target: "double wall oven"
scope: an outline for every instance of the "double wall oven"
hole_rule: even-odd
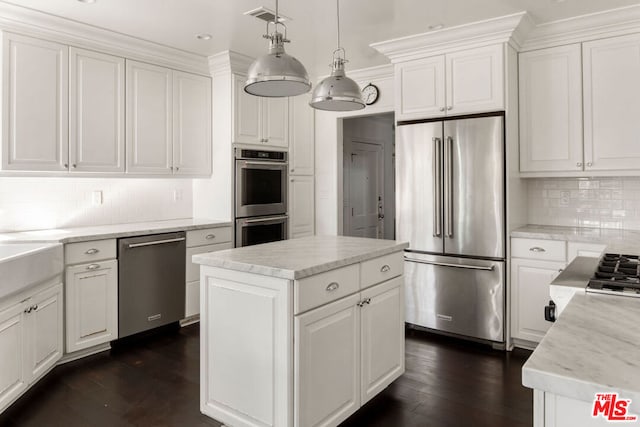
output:
[[[287,152],[283,151],[268,151],[239,148],[235,148],[235,246],[240,247],[286,239],[288,234],[287,199],[287,175],[288,171]]]

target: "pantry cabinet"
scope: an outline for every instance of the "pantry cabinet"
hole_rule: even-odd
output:
[[[313,108],[309,106],[307,97],[303,96],[289,98],[290,111],[289,118],[289,171],[291,175],[314,175],[314,151],[315,129],[314,112]]]
[[[581,44],[563,46],[523,53],[519,56],[520,126],[520,171],[525,172],[576,170],[583,170],[582,77]]]
[[[3,37],[3,103],[2,166],[3,170],[68,171],[68,47],[54,42],[4,32]]]
[[[247,94],[244,90],[244,84],[246,80],[246,76],[239,74],[233,74],[233,130],[232,139],[234,143],[261,145],[266,147],[285,148],[289,147],[289,98],[265,98]]]
[[[292,175],[289,180],[289,234],[290,238],[309,236],[314,234],[314,176]]]
[[[502,44],[473,49],[463,50],[442,55],[398,63],[395,70],[396,88],[396,120],[409,120],[450,115],[456,115],[480,112],[504,110],[504,48]]]
[[[71,172],[125,172],[125,59],[119,57],[71,47],[69,51],[69,116],[69,163]]]

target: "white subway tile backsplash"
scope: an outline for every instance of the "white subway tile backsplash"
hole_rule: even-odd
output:
[[[0,182],[0,232],[27,230],[47,228],[75,227],[146,221],[175,219],[192,217],[192,179],[175,179],[83,178],[1,177]],[[103,203],[99,205],[93,204],[92,191],[102,191]],[[174,189],[181,194],[180,200],[174,201]]]
[[[528,181],[529,216],[527,221],[532,224],[593,227],[600,228],[629,229],[640,230],[640,177],[617,178],[533,179]]]

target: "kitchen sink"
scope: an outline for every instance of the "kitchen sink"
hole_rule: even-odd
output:
[[[59,243],[1,243],[0,248],[0,299],[42,282],[62,273],[63,269],[63,245]]]

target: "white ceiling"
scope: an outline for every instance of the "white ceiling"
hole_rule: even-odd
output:
[[[245,11],[261,6],[275,9],[275,0],[98,0],[93,4],[82,3],[76,0],[6,0],[2,2],[18,5],[207,56],[228,49],[254,56],[266,53],[267,43],[261,36],[265,29],[265,22],[243,15]],[[355,69],[387,63],[386,59],[368,46],[371,43],[428,31],[430,26],[441,24],[447,27],[527,10],[537,24],[640,3],[638,0],[341,0],[341,39],[350,60],[349,69]],[[332,52],[336,45],[335,0],[280,0],[280,11],[294,20],[288,24],[288,35],[292,42],[286,50],[301,60],[311,73],[318,75],[328,73]],[[211,33],[214,39],[207,41],[195,39],[197,33]]]

